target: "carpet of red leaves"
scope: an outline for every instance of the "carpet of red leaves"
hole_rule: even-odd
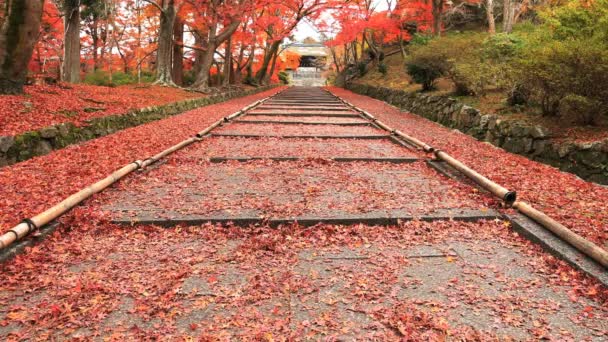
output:
[[[529,202],[535,207],[561,222],[579,234],[603,246],[608,249],[608,188],[582,180],[574,175],[560,171],[553,167],[530,160],[524,157],[506,152],[487,143],[480,142],[465,134],[442,126],[419,116],[404,112],[381,101],[362,96],[340,88],[330,87],[330,91],[357,106],[368,111],[388,125],[421,140],[434,147],[443,150],[492,180],[511,190],[517,191],[519,199]]]
[[[207,225],[169,229],[149,226],[123,227],[109,224],[99,206],[109,197],[103,192],[60,219],[62,225],[49,239],[0,267],[0,315],[0,334],[11,340],[88,339],[104,337],[113,340],[154,339],[189,339],[195,336],[202,340],[235,338],[251,340],[322,338],[331,340],[337,333],[378,340],[496,340],[504,336],[501,327],[524,329],[535,339],[573,340],[583,330],[599,339],[607,335],[601,326],[608,316],[607,291],[596,283],[512,232],[502,220],[468,223],[448,221],[430,223],[416,221],[404,223],[396,227],[336,226],[258,228],[248,229]],[[263,93],[206,107],[123,131],[0,169],[0,229],[4,231],[22,218],[30,216],[126,163],[153,154],[193,134],[218,119],[278,90]],[[463,277],[449,280],[436,295],[448,298],[446,302],[401,296],[398,287],[403,284],[400,272],[414,262],[402,252],[416,246],[446,243],[448,240],[476,244],[476,249],[490,253],[498,246],[515,249],[523,256],[514,267],[524,268],[535,277],[527,280],[504,272],[496,265],[472,265],[461,259],[445,261],[462,269]],[[475,156],[507,164],[509,171],[526,161],[409,114],[402,113],[377,101],[338,90],[333,90],[392,125],[442,148],[507,186],[520,190],[515,173],[497,179],[501,165],[483,167],[483,162],[475,162]],[[321,298],[331,307],[347,305],[347,311],[374,318],[376,323],[363,331],[351,331],[352,325],[339,319],[332,310],[295,321],[291,306],[275,300],[285,298],[306,304],[331,291],[336,280],[344,282],[345,296]],[[363,251],[365,261],[349,261],[349,266],[336,266],[334,278],[321,277],[313,272],[296,271],[296,264],[304,259],[302,253],[326,254],[338,251],[342,247]],[[449,312],[459,306],[478,312],[493,320],[498,328],[483,332],[451,324]],[[542,291],[565,293],[580,311],[566,313],[573,330],[554,328],[543,316],[562,313],[564,309],[545,299]],[[199,277],[209,290],[184,291],[185,280]],[[527,177],[535,177],[535,169],[548,170],[549,178],[561,175],[548,167],[533,163]],[[485,286],[507,289],[495,295],[484,293],[474,277],[482,279]],[[531,197],[534,189],[526,189],[522,196],[534,203],[545,198]],[[560,205],[545,199],[544,206],[550,208]],[[584,183],[568,185],[585,191]],[[202,313],[204,318],[187,320]],[[176,156],[188,157],[186,150]]]
[[[80,84],[67,86],[61,85],[39,85],[25,86],[25,95],[6,95],[0,96],[0,135],[14,135],[56,124],[68,122],[80,125],[93,118],[126,113],[129,109],[136,109],[149,106],[165,104],[191,98],[206,96],[199,93],[189,92],[180,89],[150,85],[140,86],[133,85],[114,87],[107,87]]]
[[[24,218],[37,214],[71,194],[94,182],[103,178],[116,169],[137,159],[144,159],[169,147],[193,135],[219,119],[236,111],[257,100],[275,93],[281,89],[276,88],[262,93],[204,107],[158,121],[120,131],[114,134],[52,152],[45,156],[38,157],[0,169],[0,230],[5,231]]]
[[[0,314],[7,314],[0,326],[11,332],[6,335],[9,340],[36,339],[40,340],[101,337],[111,340],[170,339],[226,340],[233,339],[258,341],[322,339],[332,341],[344,336],[365,340],[462,340],[481,341],[509,339],[512,329],[524,330],[533,339],[576,340],[575,336],[600,338],[607,333],[600,327],[608,315],[596,285],[590,286],[578,273],[523,239],[514,235],[500,222],[407,222],[397,227],[339,226],[320,225],[308,228],[287,226],[276,229],[261,227],[249,229],[208,225],[171,229],[149,226],[127,229],[104,223],[80,206],[75,215],[86,215],[90,221],[80,220],[72,225],[71,231],[54,234],[45,244],[37,246],[4,266],[0,286]],[[499,246],[515,249],[525,256],[508,267],[525,269],[534,273],[533,278],[521,278],[495,265],[471,264],[460,258],[440,258],[442,263],[462,272],[457,278],[452,278],[434,294],[439,300],[402,295],[402,289],[417,289],[416,279],[403,279],[402,271],[418,263],[417,259],[404,257],[403,252],[424,245],[457,241],[476,244],[476,249],[491,256]],[[480,331],[461,324],[453,315],[468,311],[482,313],[481,319],[492,322],[493,328]],[[315,269],[314,257],[338,255],[344,249],[356,251],[361,260],[316,261],[321,269]],[[579,309],[564,308],[543,296],[543,291],[558,292]],[[560,329],[548,318],[567,313],[569,329]],[[352,322],[350,318],[371,317],[372,323]],[[487,292],[482,288],[489,283],[503,292]],[[186,285],[196,279],[195,285]]]

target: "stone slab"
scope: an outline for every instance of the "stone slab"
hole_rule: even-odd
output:
[[[231,123],[214,130],[213,131],[214,134],[238,134],[271,135],[287,136],[292,135],[323,135],[340,136],[344,135],[349,136],[360,136],[383,135],[387,135],[386,132],[370,126],[345,126],[329,124],[315,125],[308,125],[304,124],[296,125],[286,125],[274,123],[263,125],[244,123]]]
[[[196,222],[209,221],[218,222],[237,221],[247,223],[253,220],[293,220],[317,222],[321,219],[348,222],[361,222],[391,224],[400,219],[440,220],[453,219],[473,220],[494,218],[498,215],[490,209],[481,207],[477,198],[465,196],[452,196],[454,190],[448,181],[428,175],[425,165],[420,163],[399,164],[354,162],[344,163],[311,160],[276,162],[265,160],[256,160],[245,163],[227,162],[216,164],[185,157],[177,163],[168,163],[157,169],[126,180],[123,189],[109,189],[107,204],[104,208],[111,218],[118,221],[149,222],[155,221]]]
[[[318,158],[322,159],[335,158],[369,158],[381,159],[388,158],[400,159],[401,158],[414,159],[420,157],[419,153],[409,150],[387,139],[383,140],[369,140],[343,139],[336,141],[325,139],[292,139],[284,140],[277,138],[258,138],[254,140],[250,138],[226,137],[210,137],[200,144],[194,144],[183,150],[178,155],[180,159],[194,159],[199,160],[213,157],[236,158],[254,157],[275,158]]]
[[[608,270],[575,248],[532,220],[523,215],[518,213],[504,215],[511,221],[513,229],[529,240],[540,245],[545,250],[557,257],[567,262],[576,268],[586,273],[601,282],[604,286],[608,287]]]

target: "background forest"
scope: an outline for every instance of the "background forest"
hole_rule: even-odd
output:
[[[572,1],[487,0],[480,2],[457,2],[439,0],[425,2],[401,1],[386,11],[378,11],[371,2],[353,11],[357,18],[337,16],[339,27],[337,35],[329,43],[335,58],[338,84],[347,80],[385,87],[451,95],[485,112],[511,115],[522,120],[534,120],[556,129],[591,125],[597,127],[583,132],[596,138],[605,136],[606,115],[608,110],[608,4],[606,0]]]

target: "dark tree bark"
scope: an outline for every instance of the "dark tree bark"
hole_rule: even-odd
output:
[[[173,81],[178,85],[183,85],[183,44],[173,44],[173,64],[172,73]],[[175,42],[183,42],[184,27],[184,23],[178,17],[175,21],[173,38]]]
[[[272,76],[274,73],[276,65],[276,63],[278,55],[278,49],[274,54],[272,58],[271,67],[264,79],[264,84],[269,84]]]
[[[229,86],[230,84],[230,77],[232,70],[232,40],[233,39],[229,38],[226,42],[225,55],[225,59],[223,71],[223,75],[222,86]]]
[[[263,59],[262,64],[255,77],[258,84],[263,84],[265,81],[267,76],[268,68],[273,57],[277,53],[281,43],[281,39],[273,42],[268,50],[265,54]]]
[[[64,0],[64,53],[62,65],[62,81],[72,83],[80,83],[80,0]]]
[[[43,0],[6,0],[2,9],[4,12],[4,20],[0,29],[0,94],[16,94],[23,93],[23,87],[26,80],[28,64],[32,56],[35,45],[38,38],[43,7]]]
[[[436,36],[440,36],[441,34],[441,24],[442,22],[441,17],[443,13],[444,1],[445,0],[432,0],[432,5],[433,27],[433,32]]]
[[[195,83],[193,84],[192,88],[205,91],[209,88],[209,72],[214,60],[214,55],[217,47],[227,40],[236,30],[240,24],[240,20],[236,19],[229,24],[218,34],[217,31],[217,23],[209,26],[209,34],[207,42],[206,50],[204,51],[200,65],[200,69],[197,75]]]
[[[173,65],[172,61],[173,51],[173,34],[174,24],[176,17],[176,10],[174,0],[162,0],[162,6],[152,2],[150,2],[160,10],[160,20],[158,40],[158,45],[156,63],[156,84],[175,86],[172,77],[172,73]]]

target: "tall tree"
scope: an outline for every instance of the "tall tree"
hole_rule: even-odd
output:
[[[494,1],[492,0],[486,0],[485,7],[486,5],[486,12],[488,24],[488,32],[491,34],[495,34],[496,30],[495,26],[494,9]],[[505,3],[511,0],[503,0]]]
[[[23,93],[23,87],[26,80],[28,64],[31,58],[39,33],[44,1],[45,0],[6,0],[3,10],[4,12],[3,22],[0,28],[0,94],[16,94]]]
[[[226,44],[224,56],[224,64],[223,75],[222,86],[226,87],[230,85],[230,79],[232,71],[232,40],[230,36],[226,42]]]
[[[151,4],[160,11],[159,18],[159,23],[158,44],[156,56],[156,84],[172,86],[176,86],[172,78],[173,62],[172,64],[173,48],[173,36],[174,26],[178,11],[175,0],[160,0],[160,2],[156,2],[152,0],[144,0]]]
[[[80,8],[81,4],[80,0],[63,0],[64,22],[64,52],[61,77],[62,81],[72,83],[80,83]]]
[[[237,12],[242,9],[243,1],[231,1],[225,2],[221,0],[210,0],[208,4],[207,14],[205,18],[207,22],[206,43],[206,47],[200,62],[200,69],[196,76],[196,79],[191,88],[201,91],[207,91],[209,88],[209,79],[210,71],[214,61],[214,56],[217,48],[229,38],[238,28],[241,22],[241,13]],[[219,24],[227,23],[223,25]]]
[[[174,40],[172,61],[173,59],[172,75],[173,81],[178,85],[183,85],[183,59],[184,55],[183,50],[184,22],[179,18],[175,19],[173,38]]]
[[[432,1],[432,5],[433,27],[433,32],[436,36],[440,36],[441,35],[442,25],[442,16],[444,8],[445,0],[431,0]]]

